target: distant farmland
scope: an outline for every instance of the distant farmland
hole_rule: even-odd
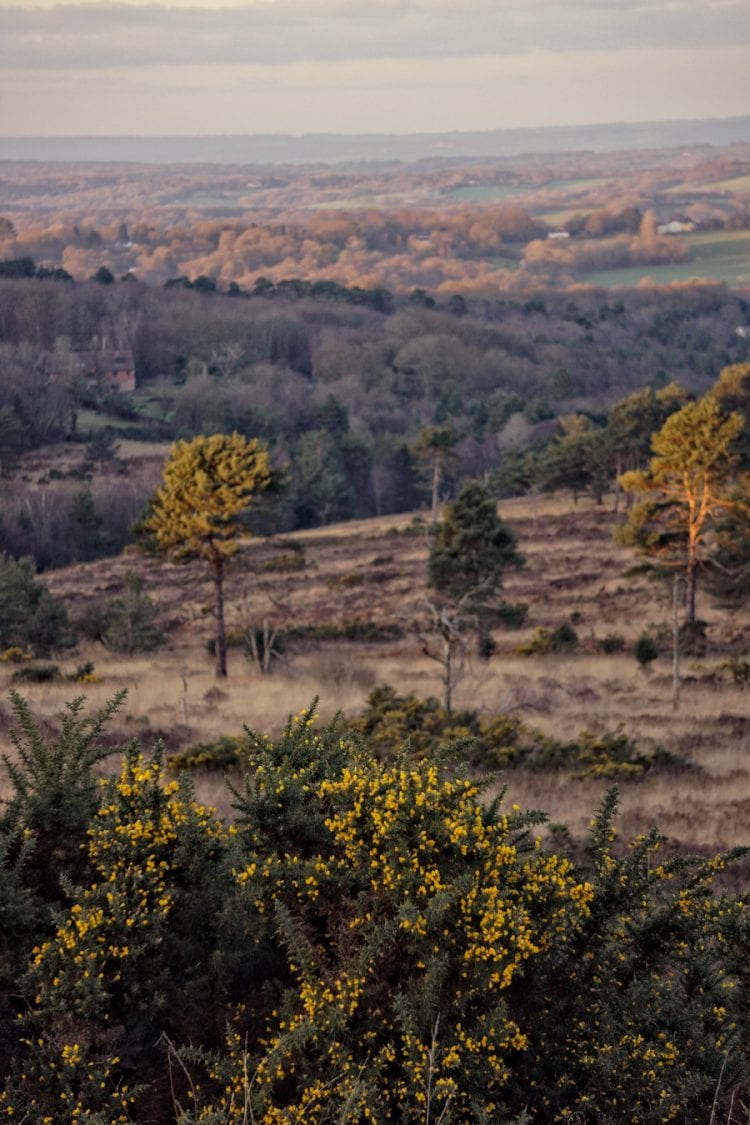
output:
[[[690,247],[691,260],[670,264],[646,266],[631,266],[591,272],[584,275],[586,281],[601,287],[634,286],[647,276],[657,284],[666,284],[698,278],[721,281],[734,288],[750,288],[750,231],[711,231],[679,236],[681,240]]]

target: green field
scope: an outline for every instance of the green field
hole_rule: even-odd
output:
[[[313,210],[336,210],[381,209],[393,206],[408,205],[416,200],[413,192],[394,192],[348,197],[309,204],[308,209]]]
[[[531,189],[526,185],[519,186],[495,184],[464,184],[451,189],[444,197],[448,200],[470,202],[486,202],[499,201],[522,194],[526,193]]]
[[[691,260],[671,264],[644,266],[632,266],[591,272],[584,275],[586,281],[601,287],[634,286],[647,276],[657,284],[666,284],[698,278],[721,281],[732,287],[750,288],[750,231],[717,231],[678,236],[691,250]]]
[[[750,173],[723,180],[709,182],[697,185],[685,183],[668,188],[666,194],[707,193],[727,192],[740,193],[750,193]]]
[[[508,198],[526,195],[534,195],[540,192],[559,191],[563,193],[562,203],[565,199],[565,194],[569,188],[580,193],[609,182],[608,178],[601,178],[553,180],[539,184],[528,183],[519,185],[487,184],[468,184],[457,186],[446,193],[445,199],[480,203],[485,202],[500,201]]]
[[[171,201],[176,205],[203,208],[219,209],[223,208],[229,211],[241,211],[241,198],[246,192],[246,188],[242,191],[214,193],[198,191],[190,193]]]
[[[109,414],[97,412],[92,410],[81,410],[78,415],[78,428],[80,433],[92,432],[106,429],[117,430],[127,430],[134,425],[132,420],[121,419]]]

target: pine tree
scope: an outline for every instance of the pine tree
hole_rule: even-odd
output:
[[[623,490],[643,493],[646,498],[634,507],[627,522],[616,534],[617,541],[624,545],[635,546],[667,571],[682,570],[686,583],[686,622],[695,621],[695,600],[698,569],[704,558],[708,533],[719,517],[733,507],[732,488],[737,458],[734,446],[744,426],[744,416],[737,411],[726,415],[715,397],[710,394],[672,414],[652,439],[653,454],[648,470],[628,472],[620,478]]]
[[[456,447],[459,437],[451,427],[430,427],[421,432],[414,448],[417,455],[429,464],[431,477],[431,518],[434,523],[438,517],[439,493],[445,467],[448,462],[457,458]]]
[[[150,545],[156,550],[178,559],[201,558],[207,561],[211,570],[215,591],[216,641],[216,676],[226,677],[226,639],[224,613],[224,579],[227,559],[236,549],[238,536],[248,533],[240,518],[256,495],[271,483],[271,470],[268,456],[255,439],[249,440],[237,433],[197,436],[193,440],[176,442],[164,470],[164,482],[151,501],[150,509],[141,529]]]
[[[434,530],[428,563],[428,578],[430,586],[455,604],[471,611],[477,622],[479,653],[485,658],[489,653],[488,620],[489,605],[501,587],[504,572],[509,566],[520,567],[524,561],[516,549],[516,537],[498,515],[496,503],[482,482],[470,480],[464,483],[456,500],[447,506],[444,520]]]
[[[33,563],[27,559],[15,560],[3,551],[0,555],[0,650],[16,647],[21,648],[29,647],[38,655],[46,656],[54,649],[71,647],[76,641],[75,633],[69,621],[65,605],[51,594],[47,586],[36,578]]]

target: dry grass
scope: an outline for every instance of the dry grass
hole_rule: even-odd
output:
[[[673,712],[668,661],[659,660],[651,674],[644,673],[629,654],[602,655],[596,642],[609,633],[620,633],[630,645],[644,628],[666,624],[670,610],[661,590],[644,579],[625,576],[631,558],[612,544],[613,513],[586,502],[573,507],[565,496],[507,502],[502,512],[516,530],[527,567],[508,576],[506,597],[529,603],[529,621],[524,631],[497,633],[498,653],[489,663],[473,663],[459,687],[457,703],[489,713],[511,709],[544,732],[568,739],[584,728],[600,733],[623,724],[628,733],[649,748],[659,745],[696,764],[695,770],[669,772],[622,785],[622,832],[631,835],[656,823],[682,845],[728,846],[750,840],[750,695],[713,675],[727,654],[748,655],[750,640],[747,614],[729,616],[703,601],[698,610],[709,622],[710,647],[699,663],[686,661],[687,682],[678,713]],[[320,695],[321,716],[358,711],[375,684],[385,682],[418,695],[440,694],[439,668],[422,654],[414,627],[422,612],[427,542],[420,530],[408,534],[411,516],[395,516],[297,533],[282,542],[252,541],[243,546],[229,580],[228,617],[231,631],[268,617],[275,626],[342,624],[356,619],[401,625],[404,639],[376,644],[343,641],[292,646],[271,677],[257,675],[239,650],[231,650],[229,678],[217,685],[205,642],[212,632],[210,582],[200,566],[174,566],[132,555],[47,575],[51,589],[65,598],[74,616],[92,600],[112,596],[121,589],[126,571],[137,566],[151,595],[160,600],[170,644],[152,657],[126,660],[92,645],[60,663],[67,673],[83,660],[93,660],[101,680],[82,689],[95,707],[124,685],[129,695],[118,724],[121,737],[140,736],[147,745],[159,736],[172,748],[238,732],[245,724],[262,731],[277,731],[286,716]],[[510,797],[520,804],[543,808],[578,834],[584,829],[607,783],[512,771],[506,777]],[[538,626],[552,627],[572,619],[581,641],[581,651],[573,656],[520,657],[514,650]],[[81,688],[70,683],[23,686],[36,712],[49,719]],[[267,569],[294,544],[304,552],[305,567],[290,571]],[[12,670],[0,670],[0,690],[6,693]]]

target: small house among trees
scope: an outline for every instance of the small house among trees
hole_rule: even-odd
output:
[[[130,394],[136,390],[136,374],[133,354],[128,349],[114,350],[84,351],[74,353],[78,374],[87,382],[105,391],[114,390]]]
[[[136,373],[134,356],[129,349],[102,349],[97,349],[73,351],[66,356],[62,370],[56,353],[47,352],[42,355],[43,369],[47,372],[51,382],[61,382],[64,376],[74,376],[83,382],[104,392],[113,391],[132,393],[136,388]]]

